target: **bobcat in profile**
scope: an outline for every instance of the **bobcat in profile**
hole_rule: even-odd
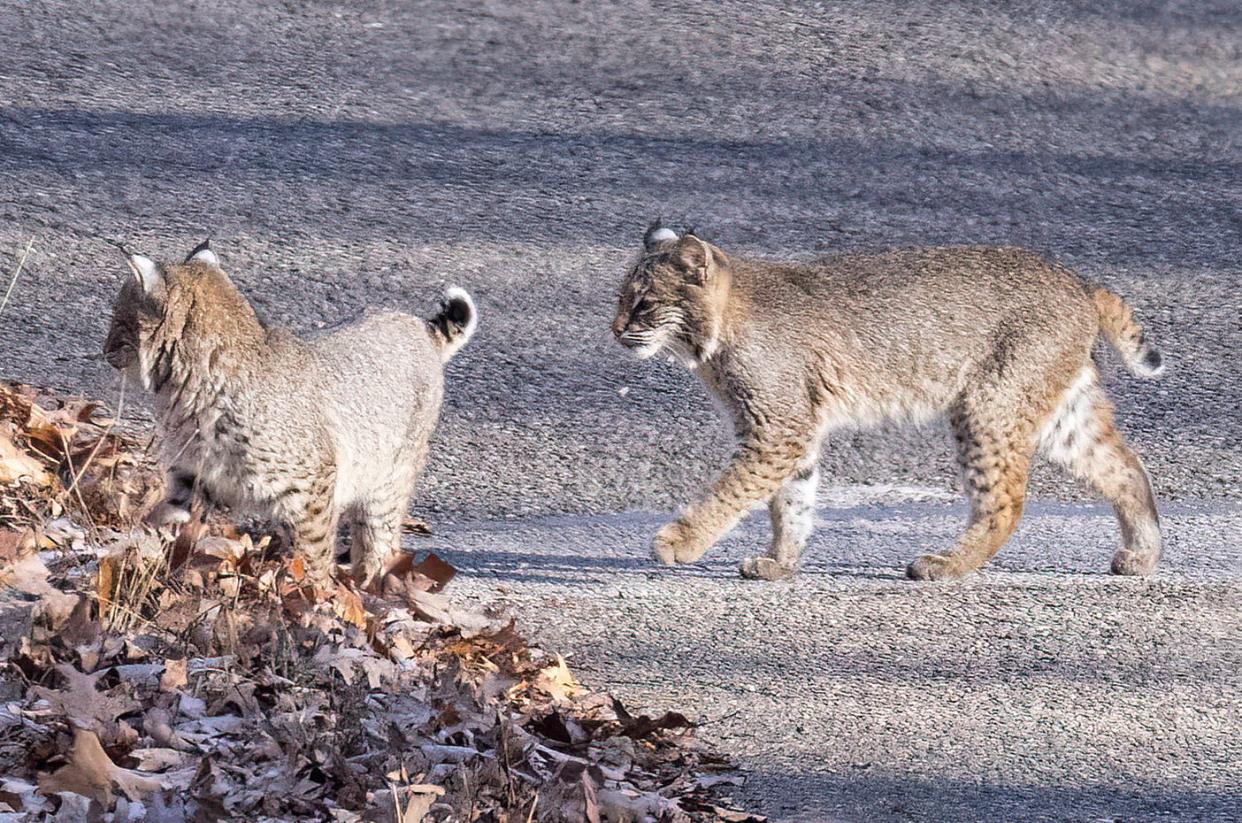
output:
[[[742,561],[742,575],[772,580],[794,572],[811,531],[821,442],[832,430],[890,420],[918,420],[947,415],[971,506],[968,527],[948,552],[916,557],[906,571],[913,579],[956,579],[989,560],[1010,536],[1022,512],[1030,460],[1037,451],[1092,485],[1115,506],[1123,538],[1110,567],[1115,574],[1150,574],[1161,555],[1161,532],[1149,479],[1139,458],[1122,441],[1090,355],[1100,333],[1121,354],[1129,370],[1142,377],[1157,377],[1163,370],[1160,353],[1148,344],[1122,298],[1029,251],[1013,248],[945,247],[843,255],[801,264],[732,257],[690,233],[680,236],[656,222],[644,236],[645,249],[621,285],[613,334],[641,358],[667,351],[697,374],[731,417],[738,445],[732,461],[709,490],[654,536],[652,551],[660,563],[692,563],[734,526],[753,503],[768,501],[773,533],[769,553]]]
[[[313,579],[324,582],[334,570],[337,527],[342,520],[352,526],[351,572],[361,585],[373,584],[399,542],[401,525],[427,453],[428,440],[436,424],[443,396],[442,365],[470,339],[478,321],[472,299],[461,289],[449,289],[440,312],[428,321],[398,312],[373,313],[329,334],[304,340],[282,329],[265,327],[204,242],[180,264],[161,264],[139,254],[128,257],[133,274],[119,292],[104,350],[108,363],[134,377],[154,395],[162,464],[168,473],[168,495],[157,516],[166,522],[186,520],[195,489],[211,499],[286,523]]]

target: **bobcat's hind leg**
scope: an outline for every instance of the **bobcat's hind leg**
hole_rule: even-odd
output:
[[[339,511],[334,499],[335,473],[325,473],[306,481],[293,483],[279,493],[276,514],[289,525],[293,536],[294,550],[304,561],[307,575],[315,584],[324,585],[331,581],[335,568],[335,552]]]
[[[980,567],[995,554],[1010,536],[1022,514],[1031,454],[1033,450],[1030,421],[1033,415],[1016,414],[1014,403],[1006,404],[984,392],[979,398],[966,398],[951,414],[950,421],[954,431],[963,478],[971,507],[968,527],[951,550],[944,554],[930,554],[917,557],[907,568],[908,577],[918,580],[937,580],[958,578]]]
[[[767,555],[748,557],[741,562],[740,571],[743,577],[754,579],[777,580],[791,577],[798,565],[813,528],[816,496],[820,475],[816,455],[809,455],[806,461],[768,502],[772,528],[772,541]]]
[[[1115,425],[1112,406],[1098,384],[1094,366],[1087,366],[1043,430],[1039,444],[1041,451],[1048,459],[1065,467],[1077,477],[1088,482],[1113,505],[1122,533],[1122,546],[1113,557],[1111,567],[1112,573],[1123,575],[1145,575],[1154,570],[1162,551],[1161,530],[1150,481],[1141,461],[1126,445]]]
[[[406,498],[368,502],[359,512],[352,529],[351,567],[352,575],[361,588],[371,588],[379,581],[394,553],[399,550],[402,524],[407,507]]]

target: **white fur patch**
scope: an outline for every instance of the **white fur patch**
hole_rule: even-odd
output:
[[[658,328],[654,332],[653,336],[650,341],[640,346],[631,349],[635,357],[640,360],[644,360],[649,359],[664,350],[669,340],[669,334],[667,330],[662,328]],[[670,361],[673,362],[673,354],[670,350]]]
[[[191,261],[200,262],[214,267],[219,268],[220,264],[217,256],[211,249],[207,248],[199,251],[191,257]]]
[[[773,531],[770,555],[783,566],[791,567],[797,563],[814,527],[816,494],[819,481],[819,468],[812,467],[803,478],[794,477],[789,479],[773,499],[772,522]]]
[[[151,259],[143,255],[134,254],[127,259],[140,287],[147,293],[150,293],[158,282],[160,275],[157,264]]]
[[[1094,368],[1088,367],[1081,371],[1064,395],[1059,405],[1040,433],[1037,444],[1039,449],[1048,459],[1063,465],[1073,465],[1096,440],[1097,435],[1094,409],[1096,393],[1096,376]]]
[[[1153,349],[1145,345],[1131,357],[1127,358],[1127,364],[1132,372],[1137,376],[1148,379],[1155,379],[1161,377],[1165,370],[1165,364],[1162,356],[1157,352],[1161,359],[1155,369],[1148,365],[1146,358]]]
[[[648,239],[649,244],[654,244],[671,240],[677,240],[678,236],[674,231],[666,227],[662,227],[650,235]]]

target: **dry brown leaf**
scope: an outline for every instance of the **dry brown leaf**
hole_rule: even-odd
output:
[[[37,539],[35,533],[29,529],[18,531],[5,529],[0,531],[0,566],[14,562],[22,556],[32,553],[37,547]]]
[[[38,785],[13,777],[0,777],[0,802],[8,806],[16,812],[25,812],[30,816],[49,809],[49,804],[47,800],[38,794]],[[19,821],[24,818],[12,818]],[[0,816],[0,819],[10,819]]]
[[[595,784],[588,769],[583,769],[581,773],[581,783],[583,795],[585,818],[589,823],[601,823],[600,808]]]
[[[76,421],[65,420],[64,415],[56,415],[56,419],[36,403],[31,403],[29,416],[23,427],[23,434],[30,440],[32,447],[42,454],[58,462],[64,458],[67,445],[72,442],[74,436],[77,432]]]
[[[362,819],[371,823],[421,823],[437,800],[445,796],[445,790],[440,786],[429,784],[416,784],[398,787],[392,786],[375,794],[374,807],[363,815]]]
[[[118,567],[123,561],[122,557],[115,554],[111,554],[100,559],[96,579],[96,593],[100,614],[106,616],[111,605]]]
[[[67,685],[60,691],[41,686],[33,687],[32,693],[46,700],[54,711],[67,717],[77,727],[91,730],[111,736],[115,735],[115,724],[118,717],[131,711],[138,706],[135,702],[127,698],[100,692],[96,687],[99,680],[106,674],[106,670],[88,675],[79,671],[68,663],[59,663],[55,668]]]
[[[301,554],[296,554],[288,564],[288,569],[290,576],[296,583],[300,583],[305,579],[306,575],[305,562]]]
[[[184,752],[169,748],[156,747],[135,749],[127,755],[137,761],[139,770],[149,772],[161,772],[167,769],[179,768],[187,763],[189,756]]]
[[[440,593],[457,574],[457,569],[434,553],[429,553],[422,561],[413,566],[411,570],[414,574],[421,575],[431,579],[436,584],[429,590],[433,593]]]
[[[187,671],[188,659],[166,659],[164,671],[159,680],[159,686],[162,691],[175,691],[184,687],[187,683]]]
[[[426,521],[408,514],[402,522],[402,531],[406,534],[410,534],[422,537],[431,536],[433,533]]]
[[[343,620],[359,628],[366,628],[368,614],[358,593],[349,586],[338,583],[336,589],[336,593],[332,604],[334,612]]]
[[[382,588],[386,594],[398,594],[410,589],[437,593],[443,590],[457,573],[457,569],[432,552],[421,561],[415,564],[413,554],[399,553],[392,558],[384,572]]]
[[[556,702],[566,701],[583,694],[585,690],[576,680],[562,657],[557,654],[556,662],[539,671],[533,685],[547,694]]]
[[[79,600],[79,595],[65,593],[54,587],[48,581],[50,573],[45,563],[37,554],[30,554],[0,570],[0,585],[14,588],[39,599],[42,611],[63,616],[67,618]]]
[[[107,806],[112,802],[114,786],[131,800],[137,800],[148,794],[161,788],[160,781],[155,777],[116,766],[107,755],[94,732],[78,729],[75,733],[68,764],[53,773],[41,776],[39,782],[41,794],[51,794],[62,792],[71,792],[94,799]]]
[[[44,463],[17,445],[9,433],[0,427],[0,485],[9,485],[23,478],[40,487],[49,487],[52,483],[53,477],[47,470]]]
[[[30,387],[6,382],[0,382],[0,419],[8,420],[24,427],[29,420],[34,394]]]
[[[231,564],[236,565],[246,553],[247,545],[240,540],[214,535],[199,538],[196,547],[197,551],[201,554],[209,556]]]

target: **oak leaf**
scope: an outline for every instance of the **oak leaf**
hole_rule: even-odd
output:
[[[92,731],[76,729],[68,764],[53,773],[41,776],[39,782],[41,794],[51,794],[62,792],[70,792],[94,799],[105,805],[111,804],[115,787],[131,800],[137,800],[148,794],[161,788],[161,782],[153,776],[116,766],[104,751],[96,734]]]

